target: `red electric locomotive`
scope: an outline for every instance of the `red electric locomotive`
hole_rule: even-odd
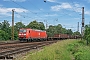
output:
[[[28,41],[26,42],[31,41],[35,41],[46,40],[47,38],[47,36],[46,31],[38,30],[27,28],[29,29],[20,29],[19,34],[19,40],[22,41]]]

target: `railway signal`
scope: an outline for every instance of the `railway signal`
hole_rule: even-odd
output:
[[[82,37],[84,36],[84,29],[85,31],[84,24],[84,7],[82,7],[82,22],[81,33]],[[82,39],[82,38],[81,38],[81,39]]]
[[[85,31],[84,26],[84,7],[82,7],[82,23],[81,32],[82,38],[84,35],[84,29]]]

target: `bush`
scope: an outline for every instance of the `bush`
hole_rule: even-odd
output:
[[[81,57],[83,54],[83,52],[77,52],[73,55],[75,56],[75,60],[81,60],[83,58]]]
[[[75,43],[73,43],[68,45],[68,50],[71,51],[71,52],[73,55],[75,59],[76,60],[88,60],[85,55],[87,54],[84,54],[88,52],[89,54],[89,51],[85,48],[84,41],[79,41]]]
[[[0,40],[8,40],[9,38],[9,37],[8,33],[4,32],[6,31],[0,30]]]

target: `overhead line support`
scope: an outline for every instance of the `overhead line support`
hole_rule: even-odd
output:
[[[12,40],[14,40],[14,10],[16,9],[12,9]]]

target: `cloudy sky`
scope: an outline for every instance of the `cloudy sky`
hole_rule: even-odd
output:
[[[85,14],[85,24],[89,24],[90,20],[90,0],[46,0],[46,3],[45,1],[44,3],[45,0],[0,0],[0,22],[2,22],[4,20],[8,20],[11,25],[12,19],[12,9],[14,9],[15,13],[15,17],[14,19],[16,24],[16,22],[20,22],[20,21],[26,25],[31,22],[31,21],[36,20],[39,22],[44,22],[45,25],[47,21],[48,26],[51,25],[55,25],[60,24],[64,27],[68,29],[72,29],[73,31],[77,31],[77,27],[78,21],[80,26],[79,28],[81,28],[82,14],[82,7],[83,7],[86,9],[84,10]]]

